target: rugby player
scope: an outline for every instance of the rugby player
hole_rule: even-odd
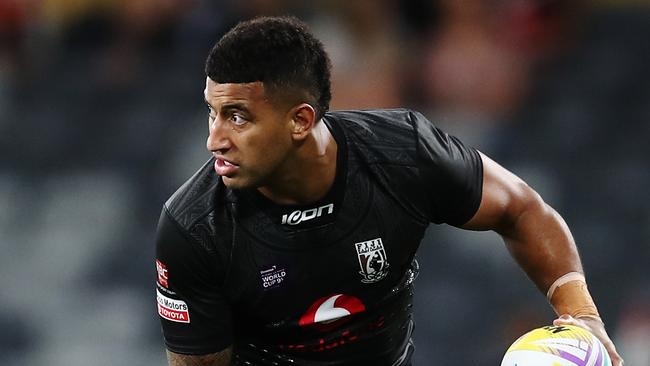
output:
[[[566,223],[528,184],[483,154],[437,128],[420,113],[408,109],[330,111],[330,63],[322,45],[299,20],[289,17],[265,17],[239,23],[218,41],[207,58],[204,96],[209,113],[207,147],[213,156],[166,201],[157,230],[157,302],[170,365],[220,366],[225,365],[410,365],[413,352],[412,283],[417,273],[415,255],[427,225],[444,223],[468,230],[493,230],[502,236],[511,254],[540,290],[545,292],[558,315],[555,324],[575,324],[590,330],[602,340],[616,366],[624,364],[607,334],[587,288],[576,246]]]

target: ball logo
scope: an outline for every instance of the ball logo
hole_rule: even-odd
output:
[[[344,322],[350,316],[365,311],[365,306],[360,299],[350,295],[340,294],[323,297],[314,302],[306,312],[302,316],[299,321],[299,326],[308,326],[313,325],[322,328],[324,324],[329,329],[337,326]]]
[[[305,221],[311,220],[315,218],[320,217],[324,214],[329,214],[333,212],[334,208],[334,204],[332,203],[319,207],[306,210],[296,210],[289,214],[283,214],[281,224],[297,225]],[[324,210],[328,210],[325,213]]]

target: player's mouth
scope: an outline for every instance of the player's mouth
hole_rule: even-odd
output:
[[[239,167],[239,165],[237,165],[231,162],[224,159],[219,158],[215,158],[215,162],[214,167],[217,174],[221,176],[228,176],[233,174]]]

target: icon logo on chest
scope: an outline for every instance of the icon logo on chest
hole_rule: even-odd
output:
[[[359,264],[361,269],[358,273],[362,276],[361,282],[366,283],[375,283],[381,280],[387,276],[389,268],[386,252],[381,238],[374,239],[354,244],[358,255]]]
[[[300,211],[302,210],[296,210],[289,214],[282,215],[282,220],[280,224],[297,225],[305,221],[307,221],[326,215],[333,213],[335,204],[331,203],[326,205],[316,208]]]

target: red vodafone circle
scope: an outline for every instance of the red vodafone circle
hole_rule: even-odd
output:
[[[365,311],[365,306],[360,299],[350,295],[342,294],[335,294],[320,298],[313,303],[310,307],[301,317],[299,321],[299,326],[308,326],[314,324],[330,324],[343,319],[351,315]]]

